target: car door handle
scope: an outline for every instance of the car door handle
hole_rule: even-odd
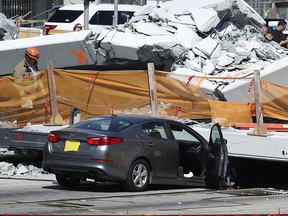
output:
[[[146,145],[153,148],[154,147],[156,147],[154,143],[150,143],[148,144]]]

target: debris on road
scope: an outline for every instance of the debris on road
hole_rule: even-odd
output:
[[[37,163],[26,164],[24,163],[20,163],[16,166],[12,163],[4,162],[0,162],[0,177],[3,176],[9,177],[14,176],[31,176],[48,175],[49,173],[45,171],[41,168],[41,162]]]

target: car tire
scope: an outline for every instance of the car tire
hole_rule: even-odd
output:
[[[135,191],[135,192],[139,191],[143,191],[147,188],[149,184],[150,174],[150,169],[148,163],[144,160],[141,159],[134,162],[129,169],[126,181],[124,182],[124,186],[126,190],[131,191]]]
[[[80,181],[80,179],[78,178],[76,178],[64,175],[58,174],[56,174],[56,179],[59,184],[60,185],[64,187],[74,187],[78,185]]]
[[[220,185],[224,187],[233,188],[236,186],[237,180],[237,174],[236,170],[232,164],[231,166],[230,162],[227,167],[226,175],[223,177],[225,178],[220,181]]]

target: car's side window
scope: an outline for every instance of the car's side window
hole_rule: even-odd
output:
[[[90,24],[95,25],[112,25],[113,23],[113,21],[114,11],[97,11],[92,17],[89,22]],[[118,11],[118,24],[123,24],[129,20],[133,15],[134,12],[128,11]]]
[[[154,138],[167,139],[169,139],[169,135],[167,125],[166,126],[165,122],[148,122],[150,123],[146,123],[142,124],[142,132]]]
[[[185,128],[182,126],[178,124],[169,123],[170,128],[176,140],[193,141],[198,141],[198,139]]]

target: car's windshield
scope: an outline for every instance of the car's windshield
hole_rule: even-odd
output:
[[[119,118],[114,118],[109,117],[105,118],[95,118],[84,120],[68,127],[70,128],[89,129],[93,130],[112,131],[120,131],[132,125],[132,122],[130,121]]]

